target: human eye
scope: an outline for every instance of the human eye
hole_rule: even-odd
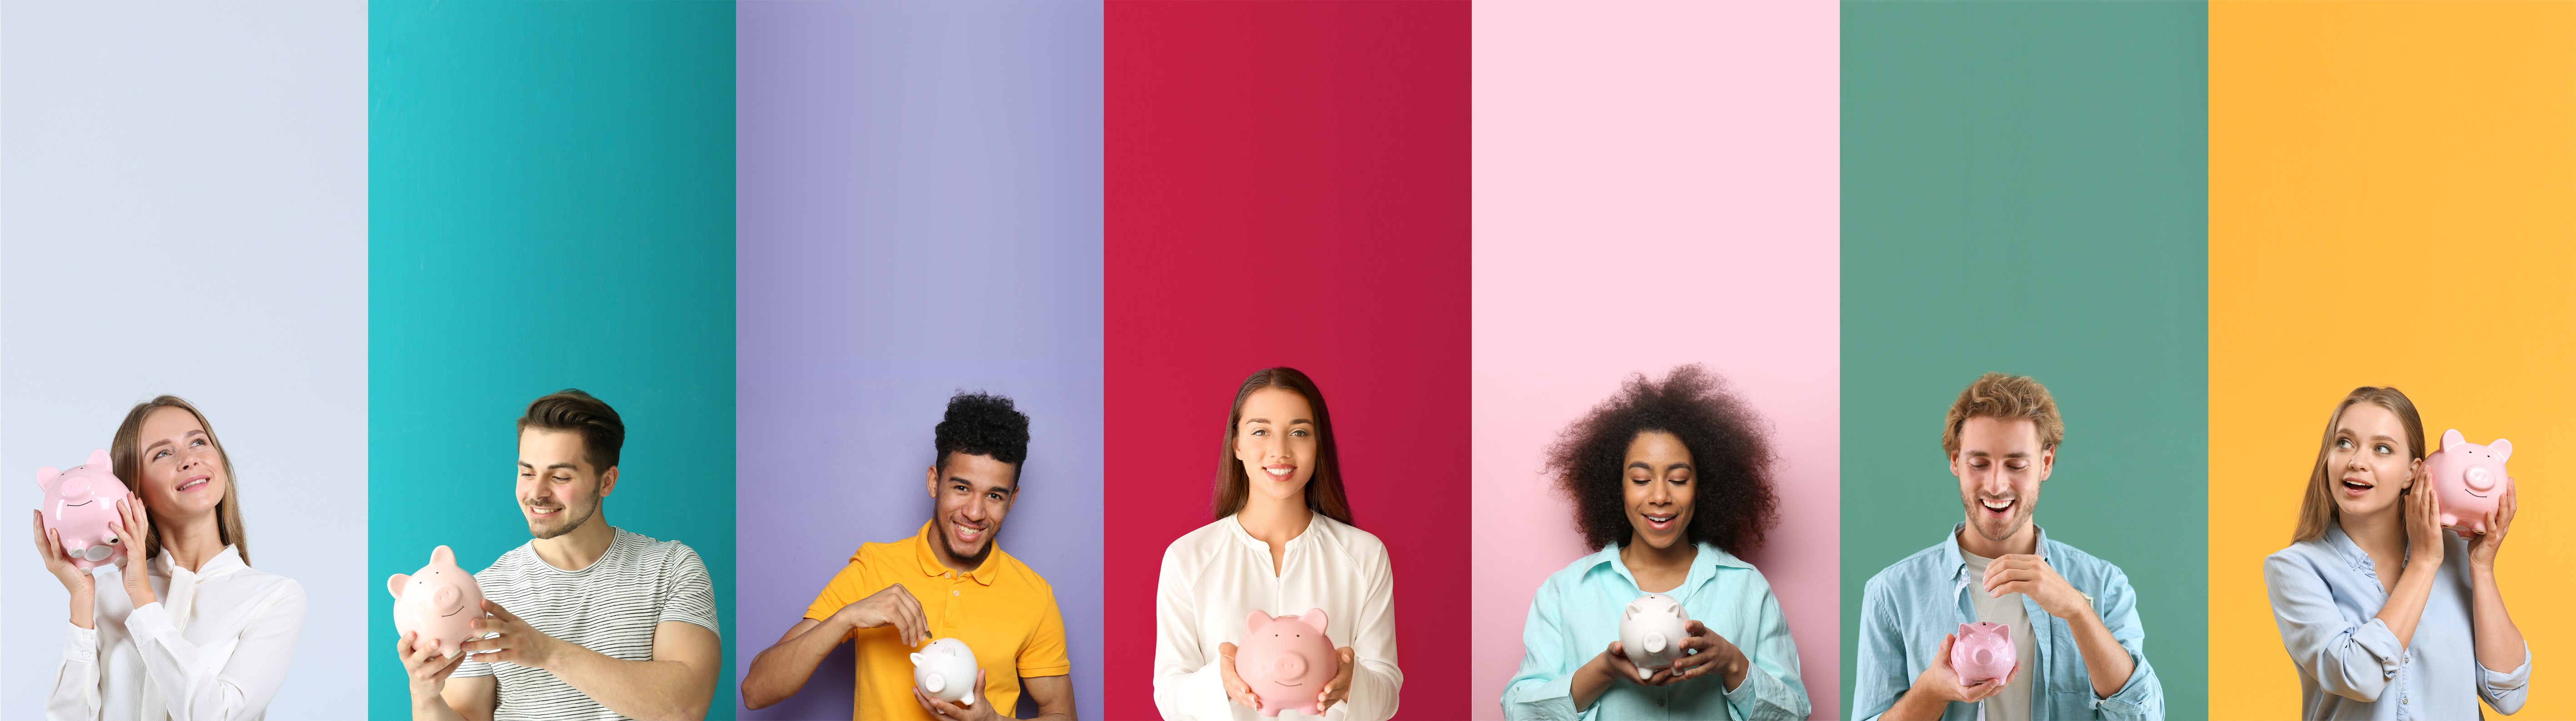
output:
[[[169,456],[170,452],[165,449],[154,452],[153,459],[156,460]]]
[[[1299,429],[1292,431],[1292,435],[1298,437],[1306,437],[1310,435],[1310,432],[1304,429]]]
[[[1258,437],[1268,435],[1267,429],[1261,428],[1256,428],[1251,431],[1251,435]]]
[[[2340,449],[2349,449],[2353,447],[2353,444],[2351,440],[2347,438],[2338,438],[2336,442],[2336,447]]]
[[[2375,451],[2382,454],[2388,454],[2393,453],[2393,448],[2386,444],[2379,444],[2373,447]]]

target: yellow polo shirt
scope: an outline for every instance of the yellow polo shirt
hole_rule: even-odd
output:
[[[933,528],[927,521],[915,537],[892,543],[864,543],[812,604],[804,617],[820,620],[891,585],[902,585],[922,606],[932,639],[954,637],[972,649],[987,681],[979,698],[1007,717],[1016,708],[1021,691],[1019,678],[1067,675],[1070,669],[1063,624],[1051,587],[1041,576],[996,546],[977,570],[959,573],[941,564],[931,548]],[[933,719],[912,696],[913,668],[908,655],[917,649],[904,646],[894,625],[852,631],[844,639],[856,641],[857,666],[853,718],[870,720]]]

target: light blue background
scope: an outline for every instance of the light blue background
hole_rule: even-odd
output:
[[[514,501],[515,421],[530,400],[567,386],[587,390],[618,409],[628,429],[619,484],[603,509],[613,526],[692,546],[707,562],[723,623],[732,623],[734,541],[733,6],[728,3],[374,3],[370,20],[370,217],[371,545],[368,559],[370,716],[407,717],[408,698],[382,579],[423,566],[435,545],[453,546],[463,567],[477,571],[530,538]],[[709,718],[732,719],[733,676],[721,673]],[[737,646],[726,633],[728,664]]]
[[[269,719],[342,718],[361,705],[368,480],[367,292],[366,7],[347,3],[108,3],[11,1],[0,10],[0,277],[0,504],[14,513],[40,504],[35,468],[73,465],[108,442],[131,405],[164,392],[199,405],[232,456],[251,563],[301,582],[310,606],[289,673],[269,709]],[[65,636],[68,597],[29,550],[28,516],[10,516],[0,557],[0,627],[9,651],[0,655],[0,718],[38,718]]]
[[[923,472],[934,461],[933,430],[954,391],[980,389],[1010,396],[1032,419],[1032,443],[1018,501],[998,537],[1000,546],[1049,580],[1064,616],[1078,716],[1102,719],[1102,17],[1099,3],[746,3],[739,6],[737,333],[740,575],[741,669],[792,626],[860,543],[908,538],[932,514]],[[852,710],[853,655],[846,644],[826,660],[796,697],[742,718],[847,718]]]

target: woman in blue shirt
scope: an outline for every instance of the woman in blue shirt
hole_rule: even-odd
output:
[[[2358,387],[2331,414],[2304,498],[2293,545],[2266,558],[2264,571],[2275,620],[2301,680],[2304,719],[2476,719],[2479,700],[2508,716],[2522,707],[2531,673],[2529,652],[2498,591],[2493,563],[2516,512],[2516,494],[2508,487],[2481,534],[2449,533],[2441,527],[2438,496],[2421,483],[2426,436],[2414,405],[2395,388]]]
[[[1735,555],[1759,547],[1778,503],[1770,487],[1772,458],[1761,421],[1748,405],[1724,391],[1723,379],[1687,364],[1657,383],[1641,376],[1565,431],[1549,452],[1547,468],[1558,488],[1574,500],[1576,524],[1596,552],[1551,575],[1533,599],[1524,633],[1525,657],[1501,699],[1507,719],[1804,718],[1812,710],[1800,677],[1796,648],[1775,598],[1760,572]],[[1625,606],[1647,592],[1676,598],[1691,619],[1681,658],[1670,667],[1642,676],[1617,641],[1620,616]]]

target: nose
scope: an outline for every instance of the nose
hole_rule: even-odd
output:
[[[1305,662],[1303,658],[1294,654],[1281,654],[1272,661],[1272,666],[1279,678],[1293,678],[1303,674],[1305,670]]]
[[[2484,466],[2469,468],[2463,475],[2464,483],[2469,489],[2482,492],[2492,490],[2495,485],[2496,475]]]
[[[440,586],[432,594],[431,600],[436,607],[444,608],[456,605],[461,601],[461,593],[453,586]]]

